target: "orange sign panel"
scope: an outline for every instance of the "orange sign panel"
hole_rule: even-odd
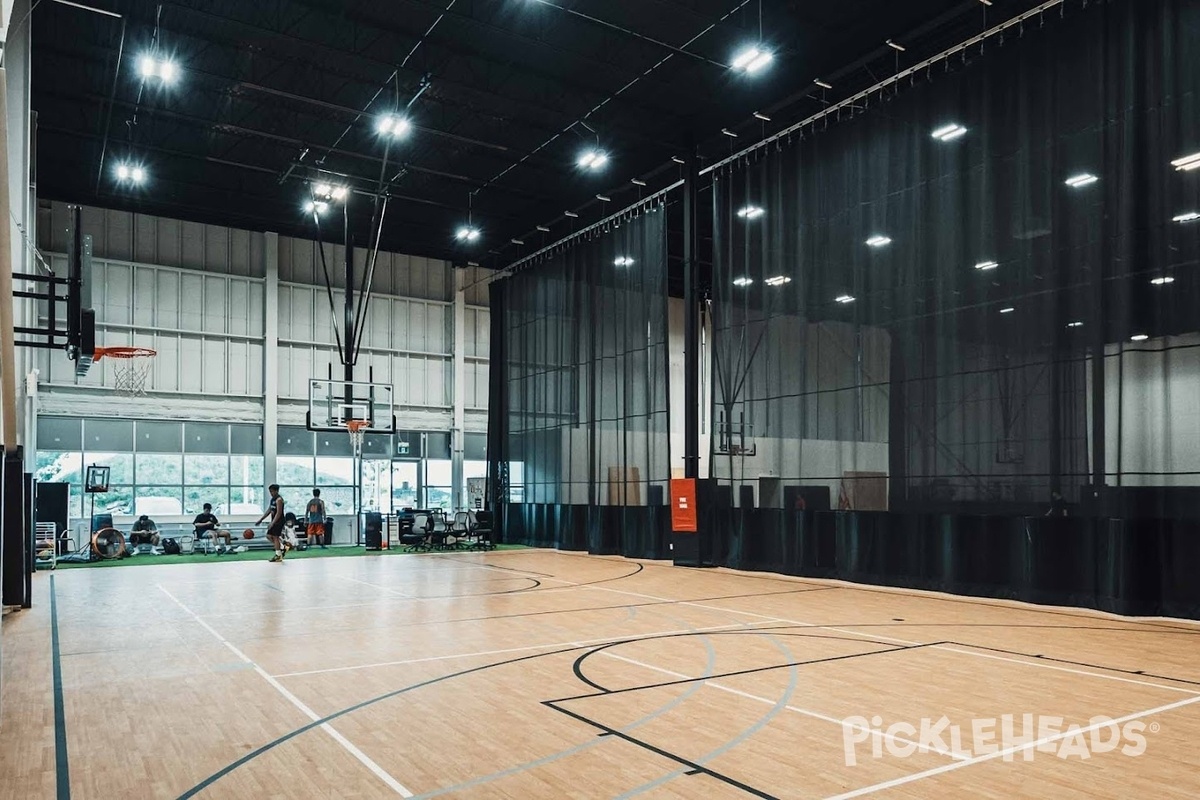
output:
[[[696,484],[694,479],[672,479],[670,483],[672,520],[672,528],[674,532],[689,533],[697,533]]]

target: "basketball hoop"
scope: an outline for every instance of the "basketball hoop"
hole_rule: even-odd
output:
[[[113,359],[113,369],[116,381],[115,389],[119,393],[130,397],[145,395],[146,385],[153,363],[153,359],[157,354],[155,350],[141,347],[96,347],[94,357],[96,361],[106,357]]]
[[[364,438],[366,431],[370,426],[370,420],[347,420],[345,424],[350,436],[354,455],[357,457],[361,457]]]

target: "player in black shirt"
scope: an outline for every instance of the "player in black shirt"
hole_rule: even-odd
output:
[[[269,517],[271,518],[266,535],[275,548],[275,554],[271,560],[273,562],[281,562],[288,551],[292,550],[292,545],[283,539],[284,527],[284,501],[279,492],[279,485],[272,484],[268,487],[271,498],[267,509],[257,522],[259,524]]]

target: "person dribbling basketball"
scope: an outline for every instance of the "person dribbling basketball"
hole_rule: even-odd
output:
[[[284,522],[284,501],[280,494],[278,485],[273,484],[268,487],[271,498],[267,509],[256,524],[260,524],[270,516],[271,520],[266,533],[268,539],[274,547],[275,553],[270,562],[281,562],[288,551],[292,549],[291,543],[284,540],[283,536]]]

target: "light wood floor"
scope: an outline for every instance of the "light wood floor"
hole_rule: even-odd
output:
[[[35,798],[79,798],[368,798],[401,796],[479,798],[1014,798],[1200,797],[1200,626],[1182,622],[1125,620],[1076,610],[1039,608],[752,574],[530,550],[497,553],[372,557],[76,570],[37,575],[35,609],[7,614],[3,622],[0,798]],[[55,630],[63,712],[56,722]]]

